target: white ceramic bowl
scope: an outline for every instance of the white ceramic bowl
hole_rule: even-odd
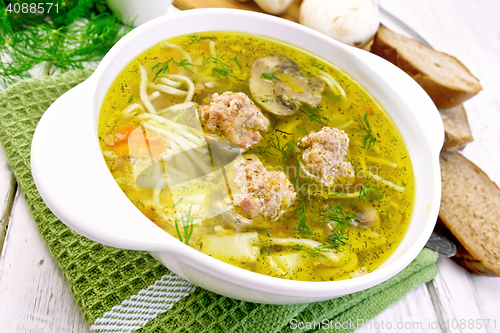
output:
[[[281,304],[313,302],[330,299],[372,287],[394,276],[411,262],[424,246],[432,231],[438,214],[441,193],[440,184],[439,152],[443,142],[443,127],[436,108],[423,90],[408,76],[393,65],[370,53],[347,46],[310,29],[276,17],[246,11],[215,9],[182,11],[147,22],[130,33],[110,50],[91,77],[59,98],[43,116],[36,130],[32,147],[32,171],[38,189],[46,203],[58,218],[77,232],[97,242],[119,248],[148,251],[173,272],[199,286],[217,293],[238,299],[255,302]],[[366,275],[349,280],[330,282],[307,282],[286,280],[265,276],[238,268],[208,256],[180,242],[147,219],[128,199],[115,182],[106,166],[99,147],[97,132],[97,124],[101,105],[108,88],[119,73],[133,58],[160,41],[169,37],[203,31],[237,31],[272,37],[293,44],[310,51],[331,62],[364,86],[381,104],[389,114],[401,132],[410,154],[415,173],[416,189],[414,209],[406,235],[393,254],[381,267]]]

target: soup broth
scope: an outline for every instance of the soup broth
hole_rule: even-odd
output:
[[[291,45],[267,38],[228,32],[209,32],[172,38],[156,45],[133,60],[119,75],[109,89],[101,109],[98,132],[102,151],[112,176],[130,200],[151,221],[181,241],[202,252],[233,265],[255,272],[279,278],[308,281],[330,281],[354,278],[372,271],[381,265],[395,249],[404,236],[412,210],[414,183],[410,157],[403,141],[393,122],[367,91],[335,66],[312,54]],[[222,149],[226,157],[215,159],[215,149]]]

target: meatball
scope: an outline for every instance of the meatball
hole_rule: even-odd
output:
[[[261,137],[260,131],[267,131],[270,122],[254,104],[246,94],[238,93],[226,92],[220,95],[216,93],[212,96],[209,105],[201,105],[198,110],[201,121],[208,136],[212,134],[237,145],[242,148],[246,149],[258,143]]]
[[[345,160],[347,155],[347,150],[349,143],[348,135],[343,131],[335,128],[323,127],[320,131],[312,133],[301,139],[298,145],[303,150],[302,159],[305,164],[306,171],[318,179],[320,182],[329,187],[333,186],[338,178],[342,177],[349,178],[353,176],[354,172],[351,163]]]
[[[275,219],[284,211],[291,206],[296,196],[293,185],[283,172],[269,170],[265,168],[257,156],[250,154],[235,162],[237,173],[235,179],[235,184],[238,189],[237,193],[233,192],[234,204],[240,214],[248,218],[252,218]]]

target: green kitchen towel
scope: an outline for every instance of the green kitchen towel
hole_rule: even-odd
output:
[[[60,95],[81,82],[91,74],[92,69],[74,71],[59,75],[19,82],[0,94],[0,140],[19,185],[27,200],[40,234],[59,264],[92,331],[101,332],[279,332],[315,331],[329,329],[341,332],[351,332],[389,306],[415,287],[432,279],[438,273],[435,264],[438,254],[425,248],[408,267],[391,279],[375,287],[353,294],[332,300],[318,303],[282,306],[257,304],[240,301],[218,295],[194,286],[175,275],[145,252],[122,250],[101,245],[85,238],[64,225],[47,208],[36,189],[30,170],[30,150],[32,137],[37,123],[44,112]],[[72,140],[71,137],[61,137],[61,140]]]

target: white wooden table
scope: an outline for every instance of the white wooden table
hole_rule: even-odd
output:
[[[482,83],[484,90],[465,104],[475,140],[462,152],[486,172],[496,183],[500,184],[500,63],[500,0],[380,0],[383,7],[407,23],[436,48],[453,55],[463,62]],[[76,332],[90,332],[59,268],[39,235],[26,203],[19,191],[9,169],[4,153],[0,150],[0,207],[1,219],[0,246],[2,250],[0,258],[0,331],[8,333],[19,332]],[[438,263],[439,275],[431,282],[417,288],[357,331],[366,332],[500,332],[500,307],[496,305],[500,299],[500,278],[476,276],[468,273],[449,259],[440,256]],[[5,241],[2,232],[6,227]]]

